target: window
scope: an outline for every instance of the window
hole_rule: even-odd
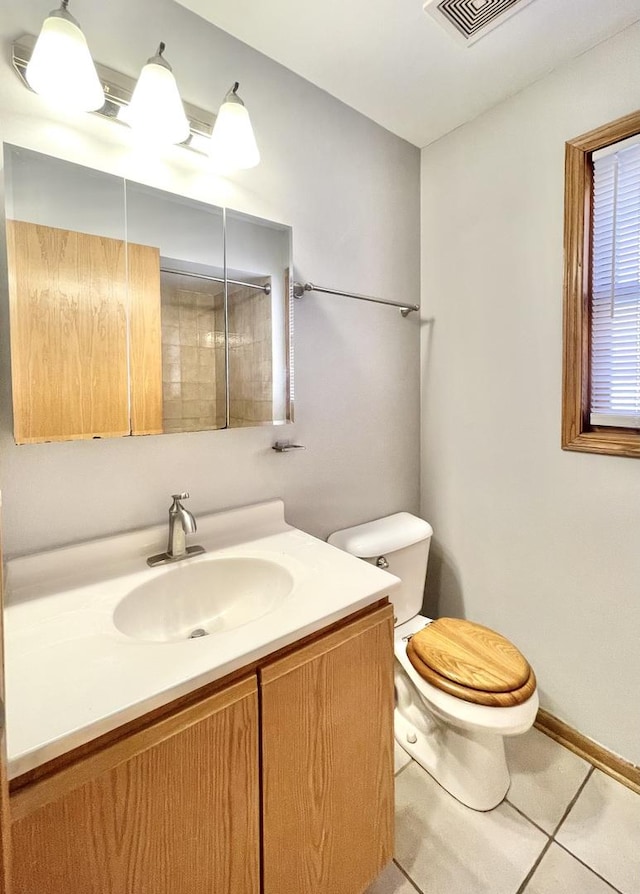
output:
[[[640,457],[640,113],[635,113],[566,143],[564,333],[562,445],[564,449]]]

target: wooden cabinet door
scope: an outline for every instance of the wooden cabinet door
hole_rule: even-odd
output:
[[[257,700],[256,677],[251,677],[62,769],[56,774],[18,790],[11,796],[14,892],[21,894],[218,894],[257,894],[259,890],[259,812]]]
[[[263,894],[360,894],[392,858],[394,813],[393,760],[393,615],[391,606],[385,606],[264,667],[261,673],[263,784]]]

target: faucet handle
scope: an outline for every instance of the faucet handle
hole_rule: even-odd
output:
[[[175,501],[181,501],[189,498],[189,492],[185,492],[177,494],[172,494],[172,499]]]

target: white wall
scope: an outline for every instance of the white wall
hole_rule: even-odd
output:
[[[640,763],[640,467],[638,460],[564,452],[560,448],[564,141],[640,107],[640,27],[635,25],[422,152],[423,363],[422,368],[422,511],[435,527],[435,543],[428,584],[428,609],[462,615],[498,628],[517,643],[536,668],[544,706],[586,734],[635,763]]]
[[[296,304],[296,421],[295,426],[15,447],[10,430],[6,289],[1,286],[1,466],[5,552],[18,554],[156,522],[166,517],[170,492],[189,489],[195,514],[278,496],[284,497],[289,521],[323,537],[336,528],[402,509],[417,510],[419,466],[419,324],[417,318],[402,319],[396,310],[337,298],[309,296]],[[263,157],[259,168],[225,179],[214,176],[204,160],[176,147],[154,159],[133,149],[127,130],[91,116],[62,116],[50,113],[41,101],[23,88],[4,54],[0,66],[0,135],[3,140],[206,201],[292,225],[297,278],[417,303],[419,295],[419,151],[299,78],[168,0],[114,0],[109,4],[78,0],[74,9],[97,60],[133,76],[163,38],[185,100],[214,110],[235,78],[250,112]],[[36,33],[48,7],[37,0],[0,0],[0,33],[4,46],[23,32]],[[279,456],[269,446],[282,436],[295,438],[308,449]]]

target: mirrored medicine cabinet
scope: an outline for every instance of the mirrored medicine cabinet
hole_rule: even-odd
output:
[[[291,228],[183,197],[5,143],[4,158],[14,432],[18,444],[69,440],[183,432],[284,423],[291,420]]]

